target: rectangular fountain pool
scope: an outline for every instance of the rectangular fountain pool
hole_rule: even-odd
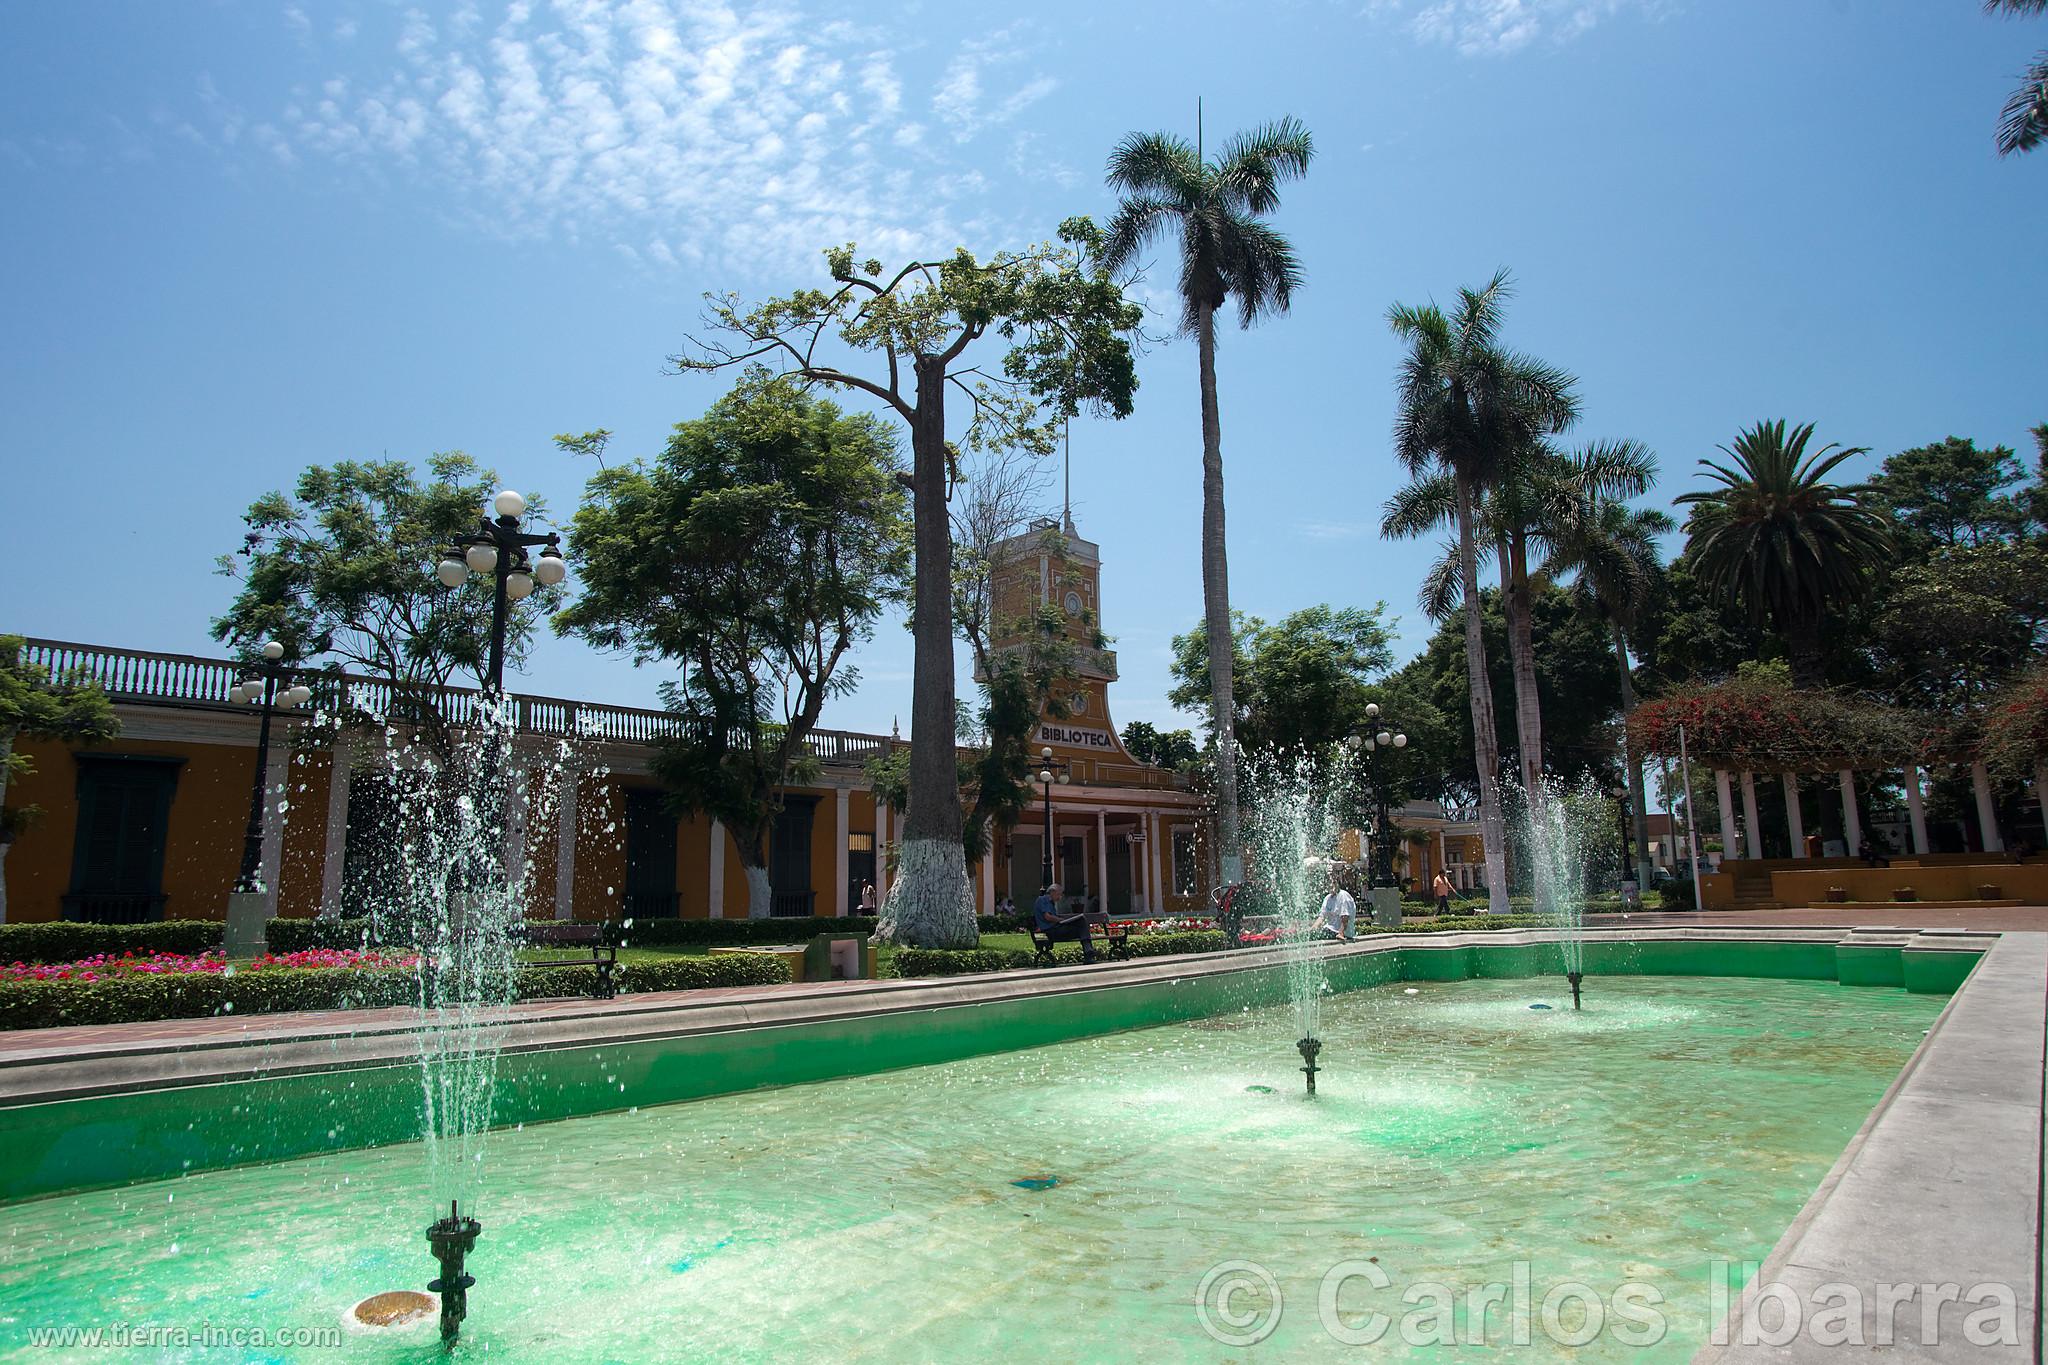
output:
[[[1716,1263],[1760,1260],[1789,1224],[1938,1015],[1945,998],[1827,981],[1604,977],[1576,1016],[1555,979],[1400,983],[1327,998],[1319,1098],[1304,1098],[1290,1009],[1254,1010],[939,1065],[500,1131],[490,1138],[464,1353],[533,1361],[988,1358],[1215,1360],[1248,1337],[1273,1358],[1475,1356],[1482,1340],[1512,1359],[1685,1360],[1707,1339]],[[423,1156],[398,1145],[0,1207],[0,1352],[48,1360],[34,1333],[131,1325],[276,1331],[337,1328],[359,1298],[427,1280]],[[344,1328],[340,1348],[253,1349],[227,1359],[428,1360],[441,1354],[430,1320],[383,1334]],[[1581,1347],[1587,1304],[1575,1289],[1554,1294],[1562,1315],[1545,1331],[1544,1295],[1574,1282],[1599,1300],[1605,1330]],[[1468,1289],[1499,1284],[1507,1301],[1475,1318]],[[1390,1321],[1373,1346],[1346,1345],[1378,1312]],[[1440,1314],[1433,1285],[1458,1297]]]

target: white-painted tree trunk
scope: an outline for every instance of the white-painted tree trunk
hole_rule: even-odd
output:
[[[748,889],[748,919],[761,919],[770,917],[772,913],[772,891],[768,870],[764,867],[746,866],[744,871]]]
[[[1503,914],[1509,911],[1507,876],[1505,822],[1501,806],[1498,778],[1499,757],[1493,705],[1482,634],[1477,576],[1474,497],[1465,477],[1457,479],[1457,508],[1460,570],[1464,612],[1469,707],[1474,729],[1476,774],[1480,792],[1480,823],[1490,912]]]
[[[11,841],[0,840],[0,924],[7,924],[7,911],[6,888],[4,874],[4,864],[6,855],[11,846]]]
[[[970,880],[967,874],[963,847],[957,839],[904,839],[899,856],[898,874],[892,881],[889,897],[882,909],[875,936],[895,945],[934,948],[975,948],[979,940]]]

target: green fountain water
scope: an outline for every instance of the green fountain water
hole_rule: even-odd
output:
[[[1878,988],[1751,980],[1606,978],[1578,1015],[1555,978],[1391,986],[1324,999],[1319,1026],[1334,1062],[1312,1103],[1294,1074],[1295,1009],[1253,1011],[925,1068],[497,1132],[476,1195],[490,1229],[470,1261],[490,1293],[474,1302],[459,1352],[547,1362],[801,1358],[1219,1359],[1194,1310],[1195,1289],[1218,1263],[1249,1261],[1271,1275],[1287,1306],[1258,1355],[1360,1358],[1319,1323],[1317,1288],[1333,1263],[1371,1260],[1395,1286],[1382,1295],[1357,1282],[1337,1306],[1352,1319],[1374,1306],[1397,1315],[1404,1284],[1509,1282],[1522,1259],[1537,1286],[1574,1278],[1602,1291],[1635,1280],[1661,1292],[1669,1331],[1649,1348],[1603,1338],[1573,1351],[1536,1341],[1503,1359],[1684,1360],[1705,1340],[1712,1263],[1762,1257],[1803,1203],[1939,1011],[1941,998]],[[127,1323],[336,1329],[357,1299],[420,1282],[420,1151],[396,1146],[0,1207],[0,1351],[32,1359],[31,1331]],[[442,1351],[431,1319],[380,1333],[345,1328],[340,1349],[243,1353],[249,1359],[431,1360]],[[1444,1352],[1404,1345],[1397,1330],[1369,1352],[1374,1360]],[[165,1348],[151,1358],[220,1358]]]

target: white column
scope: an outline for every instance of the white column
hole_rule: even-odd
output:
[[[1981,762],[1971,764],[1971,769],[1984,853],[1999,853],[2005,850],[1997,822],[1996,810],[1986,765]]]
[[[1751,859],[1761,859],[1764,855],[1754,773],[1745,770],[1742,774],[1742,781],[1746,827],[1746,856]]]
[[[850,789],[841,786],[836,793],[836,825],[835,836],[837,841],[834,863],[837,890],[834,897],[835,915],[843,917],[850,913],[849,896],[850,869],[849,865]]]
[[[1740,856],[1731,777],[1729,770],[1716,769],[1715,774],[1721,825],[1721,839],[1724,859],[1734,859]]]
[[[570,920],[574,918],[574,886],[578,815],[578,775],[573,767],[564,766],[559,775],[559,791],[557,797],[557,839],[554,900],[554,915],[557,920]]]
[[[1127,835],[1126,856],[1129,866],[1130,884],[1133,888],[1131,909],[1133,913],[1145,913],[1149,905],[1149,889],[1142,875],[1142,852],[1140,844],[1132,842]],[[1142,828],[1142,822],[1134,827],[1134,832]]]
[[[1853,770],[1843,769],[1838,773],[1843,803],[1846,852],[1849,856],[1856,856],[1863,840]]]
[[[2035,792],[2038,804],[2041,806],[2044,824],[2044,828],[2048,828],[2048,762],[2037,766],[2035,773]]]
[[[1171,851],[1161,849],[1161,825],[1156,811],[1148,811],[1146,815],[1147,827],[1147,860],[1152,900],[1149,910],[1156,915],[1165,912],[1168,890],[1163,870]],[[2043,783],[2044,801],[2048,801],[2048,783]]]
[[[325,831],[325,847],[318,915],[322,918],[341,917],[346,852],[349,782],[356,750],[355,735],[345,732],[337,738],[331,752],[330,781]]]
[[[1917,766],[1909,765],[1905,770],[1905,784],[1914,854],[1925,855],[1931,851],[1925,815],[1922,770]]]
[[[893,811],[889,804],[877,801],[877,817],[876,882],[878,903],[886,903],[890,887],[889,852],[892,840],[891,828]]]
[[[1803,820],[1800,807],[1798,778],[1794,774],[1788,772],[1780,774],[1785,803],[1790,844],[1790,857],[1805,858]]]
[[[710,826],[709,837],[708,914],[711,919],[724,919],[725,851],[728,840],[723,822],[714,817]]]
[[[1096,875],[1093,893],[1104,912],[1108,911],[1107,877],[1106,814],[1099,809],[1095,815],[1096,842]]]
[[[988,844],[984,851],[981,869],[978,902],[980,915],[987,916],[994,915],[995,846],[992,829]]]
[[[281,740],[272,744],[265,757],[263,825],[260,843],[260,875],[265,901],[266,913],[270,918],[277,915],[278,890],[281,873],[282,840],[290,759],[290,746]]]

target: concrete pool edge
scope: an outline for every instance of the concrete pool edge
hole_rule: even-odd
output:
[[[2041,1333],[2044,1086],[2048,1086],[2048,934],[2008,932],[1978,963],[1816,1190],[1694,1356],[1696,1365],[1745,1365],[1765,1361],[1817,1362],[1839,1358],[1844,1345],[1825,1340],[1817,1324],[1834,1308],[1862,1348],[1891,1349],[1918,1360],[2040,1361]],[[2011,1340],[1970,1341],[1966,1322],[1997,1298],[1988,1285],[2009,1289],[2017,1315]]]
[[[931,981],[874,982],[814,993],[786,990],[708,1001],[553,1002],[549,1008],[520,1007],[504,1026],[497,1123],[539,1122],[956,1060],[1276,1003],[1286,994],[1285,958],[1272,951],[1253,951]],[[339,1016],[301,1016],[301,1028],[250,1019],[248,1033],[182,1048],[173,1038],[148,1045],[13,1052],[0,1073],[0,1203],[417,1139],[419,1087],[414,1026],[347,1032]],[[1996,937],[1886,929],[1739,931],[1691,928],[1587,934],[1588,967],[1596,974],[1745,976],[1953,990]],[[1332,986],[1345,991],[1393,982],[1540,976],[1560,971],[1558,930],[1520,930],[1448,935],[1382,935],[1322,951]]]

